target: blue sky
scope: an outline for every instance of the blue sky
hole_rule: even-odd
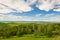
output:
[[[8,0],[10,1],[6,0],[0,0],[0,21],[43,21],[56,22],[60,22],[60,0]]]

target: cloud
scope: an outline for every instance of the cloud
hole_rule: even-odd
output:
[[[39,19],[40,21],[51,22],[60,22],[60,16],[55,16],[53,17],[48,17],[50,18],[44,17]]]
[[[41,10],[49,11],[49,10],[53,9],[55,4],[55,0],[50,1],[52,0],[39,0],[39,3],[41,3],[36,6]]]
[[[53,9],[53,11],[60,11],[60,0],[0,0],[0,13],[15,12],[15,11],[22,12],[28,12],[33,10],[34,9],[30,6],[36,4],[36,7],[40,9],[41,10],[49,11],[49,10]],[[54,5],[58,5],[59,3],[59,7]],[[57,9],[56,10],[56,8],[57,8]]]
[[[56,4],[53,10],[57,12],[60,12],[60,0],[56,0]]]
[[[56,15],[52,13],[53,14],[46,14],[45,17],[51,17]]]
[[[38,17],[42,15],[43,14],[36,14],[36,17]]]
[[[0,0],[0,13],[7,12],[18,11],[19,12],[27,12],[33,10],[28,3],[24,2],[24,0]],[[11,10],[12,10],[13,11],[11,11]]]
[[[55,22],[60,22],[60,16],[54,16],[56,17],[51,17],[46,21]]]
[[[60,22],[60,16],[53,16],[46,18],[48,17],[39,17],[39,18],[26,16],[20,16],[12,15],[8,15],[0,14],[0,21],[41,21],[54,22]]]
[[[3,13],[0,17],[0,21],[23,21],[21,20],[25,17],[22,16],[18,16],[10,15],[3,15]]]
[[[54,9],[54,11],[59,12],[60,12],[60,8],[58,9]]]
[[[53,10],[53,11],[60,12],[60,6],[56,6]]]
[[[14,10],[8,9],[8,8],[3,6],[3,5],[0,4],[0,13],[5,13],[8,12],[6,13],[11,12]]]
[[[40,9],[41,10],[49,11],[49,10],[53,9],[53,11],[55,11],[60,12],[60,0],[24,0],[26,1],[22,0],[0,0],[0,14],[0,21],[57,21],[55,22],[60,21],[60,16],[56,16],[53,14],[48,14],[44,16],[46,17],[42,18],[43,17],[38,18],[26,16],[19,16],[11,15],[7,15],[1,14],[2,13],[16,12],[28,12],[33,10],[34,9],[30,6],[36,4],[36,7]],[[37,14],[34,16],[38,17],[42,15],[43,14]],[[50,18],[45,18],[48,17]]]
[[[0,21],[37,21],[39,20],[32,17],[26,16],[20,16],[12,15],[8,15],[0,14]]]
[[[36,4],[37,9],[38,8],[41,10],[50,11],[52,8],[54,12],[55,11],[60,12],[60,0],[27,0],[27,3],[30,5]],[[36,2],[37,2],[38,3],[36,3]],[[59,6],[56,6],[57,5]]]
[[[26,3],[29,3],[27,4],[32,5],[36,3],[38,1],[36,0],[26,0]]]

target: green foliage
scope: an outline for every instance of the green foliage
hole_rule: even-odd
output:
[[[57,36],[55,35],[60,36],[60,23],[56,23],[44,24],[40,24],[28,23],[0,23],[0,37],[5,38],[9,38],[13,36],[16,36],[20,37],[27,34],[34,34],[35,37],[39,37],[44,36],[49,37],[53,37]]]

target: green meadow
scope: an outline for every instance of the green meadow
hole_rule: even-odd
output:
[[[47,38],[45,37],[37,38],[30,35],[25,35],[27,36],[20,37],[16,37],[16,36],[11,38],[5,39],[0,39],[3,40],[60,40],[60,38]]]

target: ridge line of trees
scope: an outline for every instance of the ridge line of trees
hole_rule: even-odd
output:
[[[56,23],[46,24],[41,24],[29,23],[0,23],[0,37],[5,38],[9,38],[13,36],[17,36],[20,37],[26,34],[34,34],[35,37],[45,36],[48,37],[53,37],[60,36],[60,23]]]

